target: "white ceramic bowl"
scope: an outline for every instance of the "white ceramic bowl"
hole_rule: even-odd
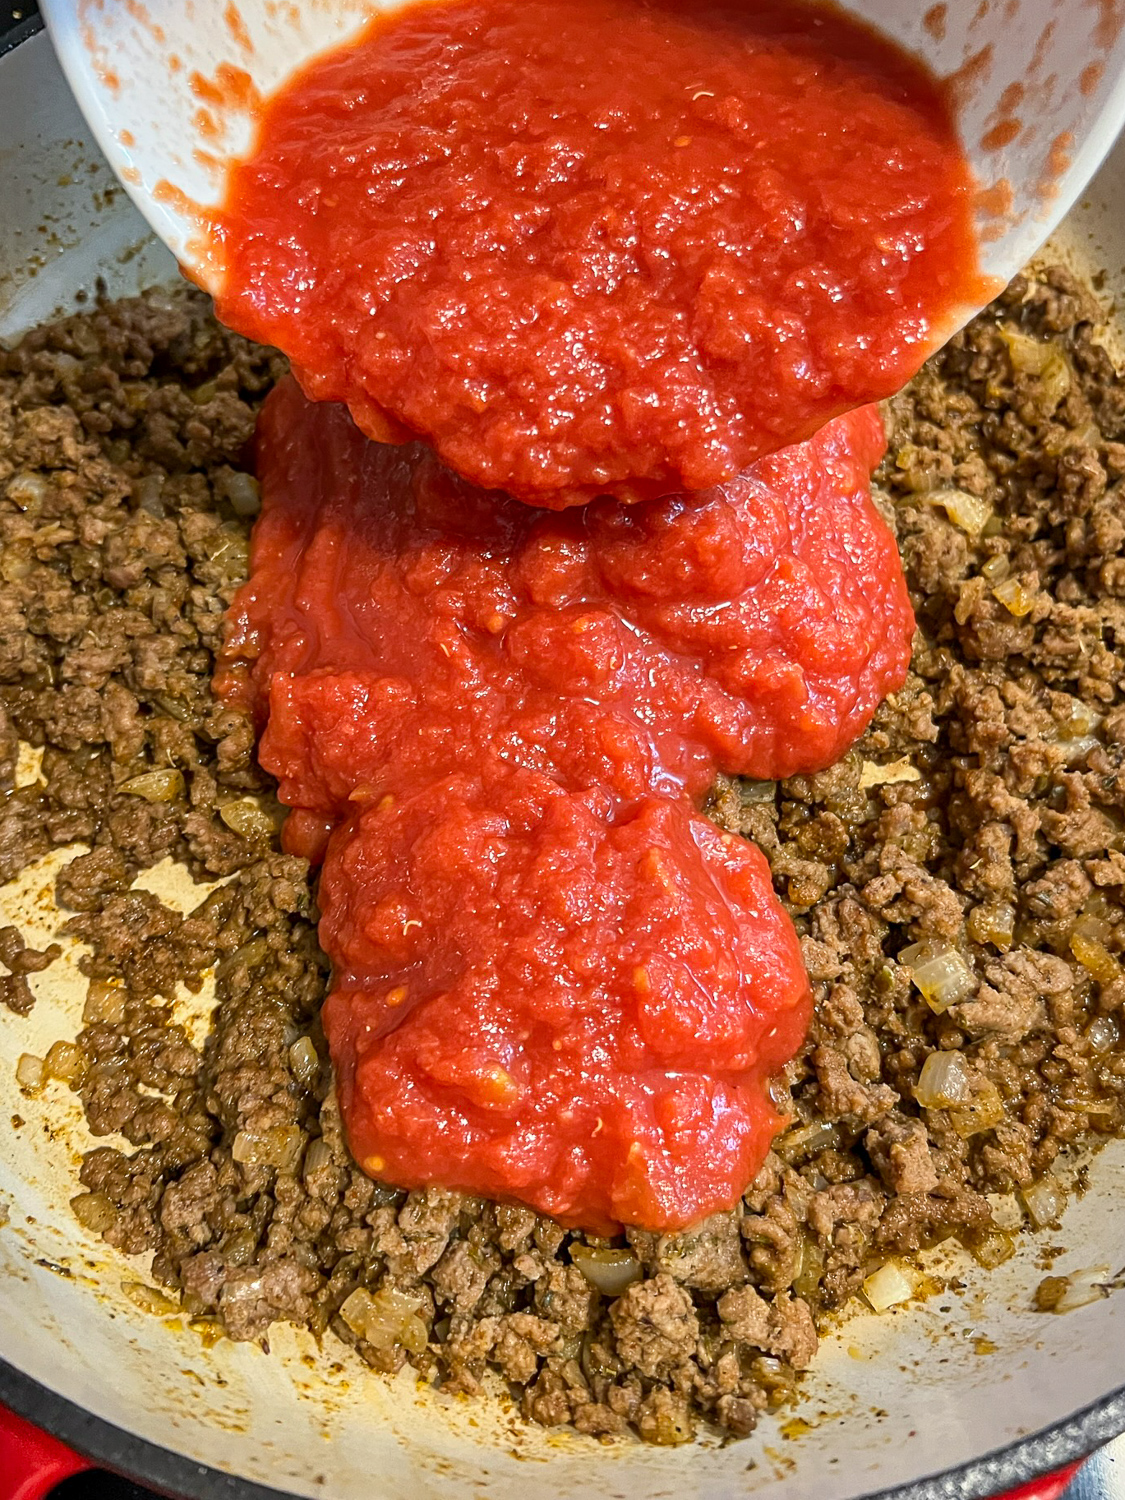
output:
[[[62,67],[102,151],[157,234],[211,291],[217,274],[207,265],[190,207],[218,203],[229,158],[247,150],[253,132],[247,101],[273,90],[309,58],[354,34],[372,13],[400,2],[391,0],[128,0],[40,0]],[[954,88],[965,145],[982,190],[983,262],[987,273],[1006,280],[1019,269],[1067,212],[1111,146],[1125,118],[1125,15],[1118,0],[940,0],[926,9],[924,0],[843,0],[841,8],[878,27],[928,62]]]

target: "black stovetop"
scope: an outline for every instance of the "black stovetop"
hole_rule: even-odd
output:
[[[11,4],[5,0],[0,5],[0,33],[14,26],[38,13],[38,8],[36,0],[12,0]]]
[[[73,1476],[51,1490],[48,1500],[160,1500],[153,1492],[101,1470],[95,1470]]]
[[[8,50],[37,28],[39,14],[37,0],[0,0],[0,55]]]

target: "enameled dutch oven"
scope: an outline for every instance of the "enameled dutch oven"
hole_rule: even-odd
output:
[[[1016,1258],[991,1273],[939,1251],[937,1269],[956,1289],[913,1308],[849,1317],[830,1335],[805,1385],[800,1436],[768,1417],[746,1442],[658,1450],[525,1426],[502,1393],[486,1404],[450,1399],[405,1377],[387,1382],[337,1346],[322,1355],[309,1336],[279,1327],[271,1335],[271,1350],[221,1341],[208,1348],[179,1321],[143,1314],[120,1289],[146,1273],[84,1232],[68,1211],[78,1156],[88,1143],[78,1106],[69,1093],[48,1091],[18,1103],[25,1125],[0,1135],[0,1200],[8,1219],[0,1233],[0,1402],[83,1455],[82,1459],[9,1416],[0,1421],[0,1500],[34,1500],[86,1458],[175,1496],[256,1500],[279,1493],[345,1500],[451,1500],[472,1494],[507,1500],[804,1500],[972,1500],[1009,1490],[1050,1500],[1064,1481],[1017,1490],[1071,1464],[1125,1429],[1125,1294],[1057,1317],[1031,1311],[1040,1245],[1029,1238]],[[175,264],[120,191],[70,96],[47,37],[27,18],[0,45],[0,334],[6,340],[103,287],[114,296],[175,279]],[[1089,1190],[1073,1202],[1053,1243],[1064,1247],[1054,1274],[1098,1266],[1116,1273],[1124,1260],[1125,1147],[1108,1146],[1092,1164]],[[1065,223],[1052,250],[1086,273],[1103,272],[1107,294],[1125,287],[1125,151],[1117,150]],[[0,1023],[0,1077],[12,1081],[16,1059],[76,1030],[84,988],[71,950],[41,978],[34,1013]],[[54,854],[0,892],[0,920],[17,922],[35,947],[53,939],[57,918],[46,895],[63,854]],[[164,898],[183,904],[193,897],[174,881]]]

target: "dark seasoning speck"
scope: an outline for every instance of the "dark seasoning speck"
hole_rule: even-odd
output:
[[[1013,1232],[993,1226],[985,1193],[1027,1193],[1042,1208],[1041,1184],[1064,1154],[1125,1127],[1125,768],[1125,391],[1093,333],[1100,312],[1064,271],[1018,282],[889,405],[890,452],[879,477],[909,575],[920,625],[911,677],[852,753],[826,773],[770,786],[720,782],[709,809],[719,823],[758,842],[800,930],[819,1005],[808,1045],[785,1079],[796,1118],[738,1210],[674,1237],[628,1232],[639,1278],[616,1300],[598,1294],[569,1256],[573,1235],[530,1212],[436,1190],[405,1194],[366,1178],[347,1156],[316,1015],[327,982],[307,867],[277,851],[273,789],[254,763],[251,725],[213,700],[209,686],[225,608],[245,574],[253,485],[244,477],[256,410],[284,363],[217,328],[202,297],[185,290],[92,308],[0,352],[0,805],[0,880],[66,843],[91,847],[57,878],[67,930],[90,945],[85,1026],[51,1067],[77,1090],[95,1136],[122,1132],[132,1149],[95,1148],[83,1160],[74,1211],[115,1248],[152,1257],[151,1282],[181,1304],[198,1335],[262,1341],[279,1318],[343,1340],[379,1371],[411,1364],[450,1393],[477,1394],[491,1371],[507,1380],[527,1418],[608,1437],[631,1428],[653,1443],[682,1443],[707,1422],[738,1437],[766,1410],[791,1403],[823,1322],[887,1259],[954,1237],[990,1266],[1013,1253]],[[185,917],[131,882],[168,855],[220,886]],[[935,1014],[899,957],[910,947],[915,961],[953,953],[965,996]],[[218,1006],[201,1049],[175,1019],[171,999],[179,982],[197,990],[213,968]],[[926,1058],[943,1052],[962,1066],[960,1105],[921,1109],[914,1095]],[[0,932],[8,1005],[26,1009],[26,976],[44,957]],[[44,747],[41,783],[12,788],[19,741]],[[371,1294],[362,1318],[340,1310],[359,1287]],[[876,769],[897,761],[916,779],[881,782]]]

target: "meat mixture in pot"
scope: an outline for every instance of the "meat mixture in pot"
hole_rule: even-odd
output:
[[[475,1393],[497,1373],[536,1422],[677,1444],[706,1424],[743,1436],[763,1410],[785,1402],[817,1349],[817,1324],[887,1264],[951,1236],[991,1267],[1014,1250],[986,1195],[1005,1194],[1034,1229],[1054,1222],[1066,1200],[1051,1168],[1062,1153],[1125,1129],[1125,391],[1096,335],[1101,311],[1065,270],[1021,278],[891,402],[879,504],[898,535],[918,624],[911,675],[851,752],[828,772],[775,783],[721,780],[707,811],[767,854],[778,893],[797,924],[817,1004],[808,1043],[785,1077],[793,1121],[739,1207],[680,1233],[595,1239],[518,1208],[433,1189],[404,1193],[364,1176],[344,1145],[318,1012],[329,977],[316,937],[316,891],[304,862],[278,852],[279,805],[256,762],[250,721],[211,696],[225,609],[244,577],[258,486],[246,466],[256,412],[284,362],[218,327],[199,294],[157,292],[36,330],[0,361],[0,879],[9,880],[54,846],[84,846],[57,878],[65,932],[88,944],[82,1031],[19,1068],[28,1089],[60,1078],[80,1095],[93,1135],[115,1140],[86,1153],[72,1206],[81,1223],[124,1252],[153,1255],[149,1306],[182,1310],[200,1331],[263,1341],[276,1320],[334,1333],[380,1371],[411,1364],[450,1391]],[[0,995],[16,1028],[33,1001],[32,977],[56,957],[0,929]],[[215,886],[186,918],[133,881],[169,856]],[[176,987],[197,990],[213,976],[217,1004],[202,1048],[177,1018]],[[15,777],[21,742],[43,749],[38,780]]]

